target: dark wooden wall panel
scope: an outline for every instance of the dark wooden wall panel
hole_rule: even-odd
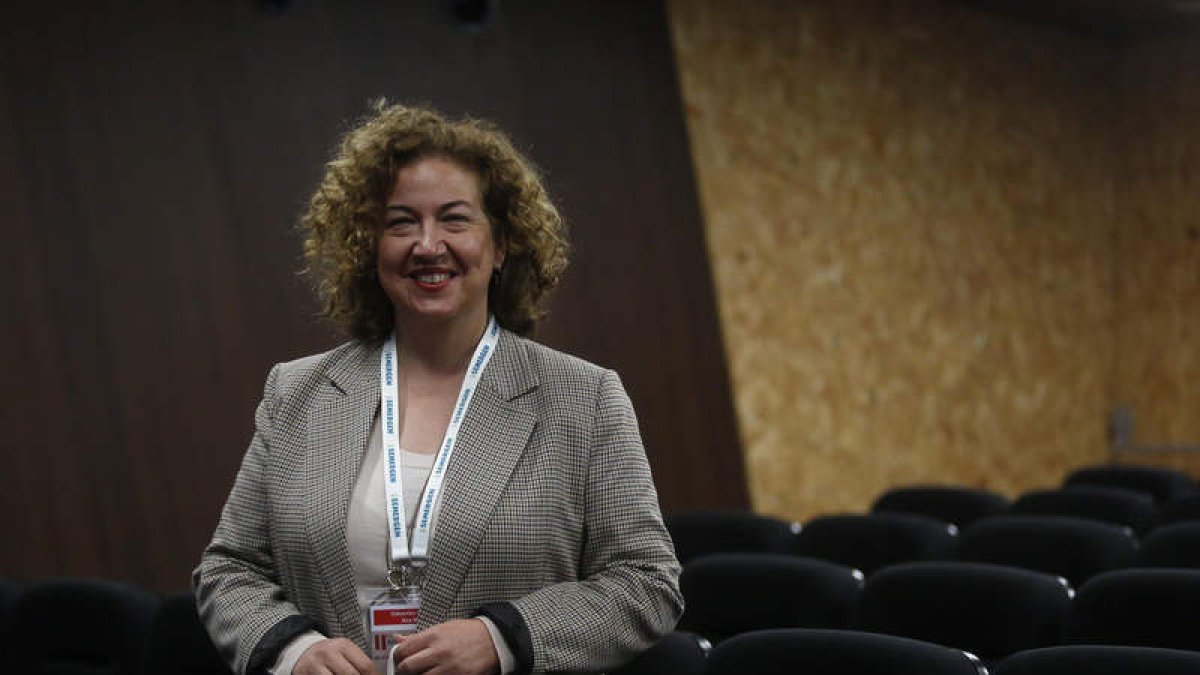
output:
[[[271,363],[332,346],[339,338],[314,317],[315,305],[299,277],[299,244],[292,227],[337,136],[374,96],[430,103],[452,114],[470,112],[499,121],[542,167],[573,228],[574,262],[540,339],[621,371],[637,407],[665,510],[747,504],[741,459],[665,17],[659,2],[501,2],[493,24],[475,33],[455,26],[442,2],[296,1],[277,11],[248,0],[218,3],[59,2],[8,9],[0,34],[0,199],[5,246],[0,247],[4,328],[0,346],[8,386],[1,405],[0,505],[7,519],[0,574],[23,579],[70,573],[126,579],[164,590],[182,587],[209,536],[248,440],[263,378]]]

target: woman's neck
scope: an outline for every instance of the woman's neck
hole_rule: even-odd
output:
[[[430,375],[461,375],[466,369],[473,353],[487,326],[487,314],[482,319],[454,320],[443,322],[414,324],[397,322],[396,330],[398,355],[407,370],[411,373],[418,372]]]

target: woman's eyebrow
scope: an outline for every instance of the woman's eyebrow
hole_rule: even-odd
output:
[[[472,207],[472,203],[466,200],[455,200],[439,206],[437,210],[441,212],[460,206],[470,208]],[[416,213],[415,209],[409,206],[402,204],[389,204],[385,207],[387,211],[401,211],[412,214]]]
[[[470,208],[472,206],[471,202],[464,200],[455,200],[441,205],[438,209],[439,212],[443,212],[456,207],[462,206]]]

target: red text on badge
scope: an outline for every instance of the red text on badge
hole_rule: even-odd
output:
[[[372,608],[372,624],[377,627],[388,626],[410,625],[417,623],[418,608]]]

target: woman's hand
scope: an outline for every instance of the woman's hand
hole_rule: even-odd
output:
[[[433,675],[489,675],[499,672],[499,660],[489,632],[480,619],[458,619],[437,625],[415,634],[398,638],[395,653],[397,675],[415,675],[419,673],[429,673]]]
[[[314,644],[302,653],[292,671],[293,675],[378,675],[370,658],[351,640],[344,638],[322,640]]]

